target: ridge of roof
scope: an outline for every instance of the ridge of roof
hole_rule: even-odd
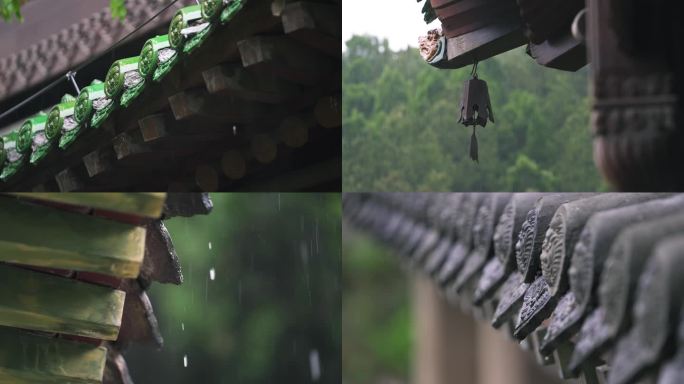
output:
[[[0,165],[0,181],[6,181],[26,167],[28,157],[32,166],[38,164],[53,147],[52,142],[57,139],[60,149],[64,150],[76,140],[79,133],[86,127],[98,128],[116,108],[127,108],[142,92],[150,81],[158,82],[173,68],[181,55],[190,55],[205,41],[218,26],[227,24],[243,7],[247,0],[201,0],[199,5],[191,5],[176,10],[169,26],[169,34],[150,38],[143,46],[139,56],[118,59],[111,64],[104,82],[104,95],[99,94],[100,98],[93,100],[89,93],[96,87],[100,87],[100,81],[96,80],[80,92],[76,99],[67,94],[49,110],[47,122],[38,129],[33,129],[34,121],[43,117],[44,111],[27,118],[20,128],[0,137],[0,159],[5,159]],[[161,50],[174,51],[169,58],[162,62]],[[98,100],[108,102],[101,110],[92,106]],[[142,74],[141,61],[145,61],[146,73]],[[0,84],[3,79],[2,63],[0,61]],[[142,15],[150,8],[137,8]],[[31,156],[35,148],[40,150],[38,156]],[[144,0],[132,0],[138,4]],[[75,117],[78,109],[81,116]],[[61,135],[65,135],[66,140],[61,140]],[[99,12],[98,17],[106,12]],[[67,120],[72,125],[66,126]]]
[[[0,100],[6,99],[29,87],[37,85],[51,77],[62,73],[84,62],[89,58],[106,51],[113,41],[117,41],[135,29],[135,26],[150,19],[157,11],[156,2],[151,2],[144,0],[127,0],[128,13],[126,19],[122,21],[113,19],[108,7],[60,31],[11,55],[0,59]],[[171,19],[171,11],[146,26],[141,30],[148,31],[166,23]],[[177,9],[190,2],[189,0],[180,0],[173,8]],[[170,0],[160,0],[166,2]]]
[[[127,189],[184,191],[266,187],[260,181],[277,173],[279,183],[291,181],[289,189],[326,188],[340,178],[341,145],[335,128],[341,127],[341,90],[339,86],[341,46],[341,2],[337,0],[304,0],[282,4],[268,0],[235,1],[204,0],[199,4],[173,16],[179,20],[169,26],[169,34],[136,42],[142,47],[138,56],[123,58],[114,56],[103,82],[91,84],[81,89],[75,105],[57,105],[42,112],[53,115],[50,126],[60,134],[45,141],[36,128],[19,152],[16,144],[21,125],[7,126],[13,131],[3,138],[5,150],[0,149],[0,156],[10,157],[4,168],[6,173],[0,183],[0,190],[28,191],[123,190]],[[24,159],[35,151],[32,146],[47,152],[44,157],[29,163]],[[179,37],[184,43],[174,48],[171,42]],[[314,143],[323,144],[325,152]]]

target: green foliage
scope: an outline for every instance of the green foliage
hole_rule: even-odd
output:
[[[11,21],[16,18],[17,20],[22,21],[23,19],[21,12],[21,7],[25,4],[26,0],[0,0],[0,17],[6,21]],[[116,19],[123,20],[127,14],[127,10],[125,6],[125,0],[110,0],[110,8],[112,16]]]
[[[346,43],[347,49],[343,56],[343,150],[345,154],[343,165],[343,186],[346,191],[407,191],[411,190],[428,191],[554,191],[593,191],[606,188],[593,164],[591,139],[588,124],[587,69],[571,73],[540,67],[520,48],[480,63],[478,73],[488,84],[496,121],[477,130],[480,150],[480,164],[473,163],[467,156],[471,130],[457,123],[463,82],[469,77],[470,68],[455,70],[438,70],[426,64],[415,49],[392,52],[386,41],[366,36],[354,36]]]
[[[6,21],[10,21],[14,18],[19,19],[17,20],[22,20],[20,9],[23,4],[24,4],[25,0],[0,0],[0,17]]]
[[[342,270],[343,288],[342,319],[344,339],[342,358],[344,382],[355,383],[404,382],[409,375],[413,343],[412,334],[413,329],[407,282],[395,259],[386,254],[386,250],[367,238],[345,229],[342,244]]]
[[[546,170],[540,169],[539,165],[524,154],[518,154],[515,164],[509,167],[506,171],[506,180],[508,185],[512,186],[512,190],[523,191],[527,191],[550,190],[554,184],[555,179],[552,173]]]
[[[117,19],[122,20],[124,19],[127,13],[127,10],[125,6],[125,0],[110,0],[110,8],[112,16]]]

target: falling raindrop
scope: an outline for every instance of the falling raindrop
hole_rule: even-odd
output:
[[[213,249],[212,248],[212,243],[210,242],[209,241],[208,246],[209,250]]]
[[[282,210],[281,209],[281,196],[282,195],[278,194],[278,211]]]
[[[300,244],[300,254],[302,259],[302,263],[306,266],[308,265],[309,257],[309,248],[306,242],[302,241]]]
[[[181,324],[182,331],[186,330],[185,329],[183,321]]]
[[[183,359],[183,363],[184,367],[187,367],[188,365],[188,360],[187,355],[184,355]]]
[[[233,130],[233,135],[236,135],[237,133],[237,128],[234,124],[232,128]]]
[[[213,268],[211,268],[209,272],[209,276],[211,281],[215,280],[215,269]]]
[[[312,381],[316,382],[320,379],[321,373],[320,360],[318,351],[314,349],[315,350],[311,350],[309,355],[310,369]]]
[[[315,242],[316,254],[319,254],[319,234],[318,219],[316,219],[315,226]]]

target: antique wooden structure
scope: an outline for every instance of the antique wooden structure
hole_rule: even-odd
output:
[[[67,81],[24,106],[0,123],[2,136],[0,190],[35,191],[168,190],[172,191],[261,190],[339,190],[341,179],[341,5],[339,0],[301,1],[268,0],[208,1],[185,1],[186,7],[172,7],[159,18],[166,21],[141,32],[101,59],[95,56],[100,48],[88,52],[93,60],[80,70],[77,80],[84,86],[76,96]],[[40,129],[41,110],[48,114],[46,128]],[[84,34],[70,37],[73,45],[89,37]],[[42,76],[51,80],[64,72],[50,71]],[[76,100],[68,97],[58,103],[64,92],[71,92]],[[72,59],[67,69],[80,62]],[[36,50],[49,49],[38,45]]]
[[[181,215],[207,214],[211,209],[211,202],[206,195],[153,193],[141,194],[104,193],[83,194],[22,193],[14,195],[0,195],[1,212],[4,217],[0,240],[0,277],[3,285],[0,291],[0,336],[4,343],[0,355],[0,383],[17,383],[77,382],[84,383],[132,384],[125,361],[121,354],[130,343],[146,343],[161,347],[163,342],[147,291],[152,282],[179,284],[183,281],[180,266],[169,234],[161,219]]]
[[[426,5],[441,22],[441,30],[430,31],[429,35],[421,40],[421,53],[428,63],[439,68],[460,68],[491,57],[527,43],[527,53],[541,65],[564,70],[577,70],[586,64],[587,58],[584,42],[575,38],[572,33],[573,22],[584,6],[584,1],[579,0],[565,1],[521,0],[426,0]]]
[[[439,68],[461,68],[527,43],[527,53],[541,66],[574,72],[591,60],[590,90],[593,100],[590,126],[594,139],[594,161],[606,180],[618,190],[643,191],[684,190],[684,175],[678,167],[684,162],[684,135],[681,121],[682,27],[680,22],[681,6],[679,2],[662,0],[647,4],[636,0],[460,0],[426,0],[427,21],[432,14],[441,21],[441,30],[433,30],[420,39],[420,52],[427,63]]]
[[[561,379],[581,378],[585,383],[634,384],[639,383],[672,383],[681,381],[684,345],[681,341],[683,317],[682,270],[684,222],[684,194],[393,194],[346,194],[343,201],[344,216],[347,223],[374,236],[392,248],[409,267],[431,279],[449,302],[471,312],[476,318],[500,327],[532,351],[541,365],[556,364]],[[487,243],[493,244],[486,253],[491,257],[485,268],[482,255]],[[441,274],[448,269],[448,277]]]
[[[684,187],[684,177],[679,166],[684,160],[684,132],[681,121],[682,108],[681,93],[681,44],[682,28],[678,18],[681,13],[680,3],[660,1],[648,6],[640,6],[634,1],[607,1],[592,0],[587,3],[587,18],[589,53],[593,63],[592,78],[594,102],[592,110],[592,131],[594,135],[594,157],[597,165],[607,180],[621,189],[680,190]]]

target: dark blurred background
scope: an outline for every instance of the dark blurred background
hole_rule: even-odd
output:
[[[212,194],[214,209],[210,215],[190,218],[174,218],[166,222],[182,264],[185,281],[181,286],[153,284],[150,295],[166,343],[161,350],[142,347],[133,348],[125,355],[135,383],[339,383],[341,375],[341,286],[340,282],[341,206],[339,194],[251,194]]]

